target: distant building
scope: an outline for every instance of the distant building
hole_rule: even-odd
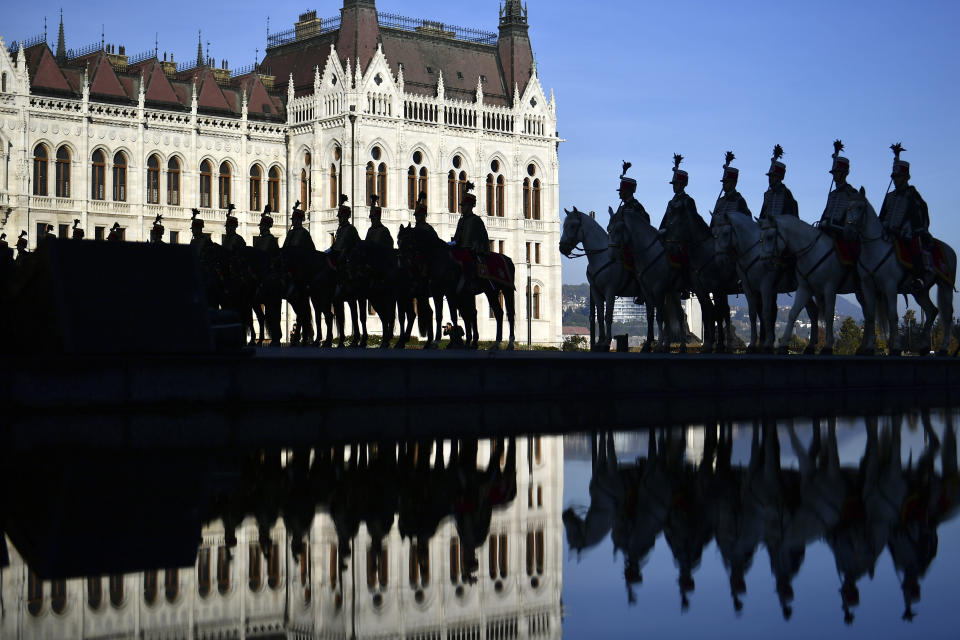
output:
[[[626,324],[640,322],[646,323],[646,309],[644,305],[636,305],[633,298],[617,297],[615,300],[613,314],[613,321]]]

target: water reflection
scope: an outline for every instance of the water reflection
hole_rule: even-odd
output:
[[[903,454],[904,416],[872,417],[843,435],[865,433],[865,443],[857,455],[841,455],[836,420],[815,421],[805,429],[792,423],[717,424],[707,428],[655,431],[644,438],[646,451],[628,464],[619,459],[612,432],[596,433],[589,438],[591,469],[588,506],[566,508],[562,516],[569,548],[578,555],[610,539],[623,560],[623,578],[629,603],[635,604],[646,564],[661,534],[674,562],[682,611],[689,609],[705,547],[714,541],[726,573],[733,609],[739,614],[744,606],[747,572],[765,548],[783,619],[790,620],[794,606],[794,580],[802,567],[808,547],[816,542],[828,545],[840,583],[838,599],[845,623],[853,623],[860,600],[860,584],[865,577],[873,578],[879,559],[886,550],[896,571],[902,595],[904,620],[912,620],[921,597],[921,583],[938,551],[938,528],[956,515],[960,494],[958,490],[957,442],[950,412],[938,433],[927,410],[907,420],[909,434],[919,447]],[[735,443],[739,443],[740,460],[735,460]]]
[[[562,537],[559,514],[563,491],[563,438],[541,436],[505,439],[383,443],[290,450],[269,449],[238,456],[208,455],[194,492],[180,492],[182,507],[165,504],[161,518],[181,519],[180,510],[200,515],[192,535],[195,556],[192,566],[163,566],[150,545],[124,550],[125,559],[108,558],[92,566],[135,566],[137,571],[89,571],[86,575],[60,578],[52,558],[63,554],[35,541],[52,538],[56,547],[72,544],[37,502],[34,512],[19,503],[8,505],[3,523],[10,535],[9,566],[2,571],[2,637],[237,637],[470,639],[560,636]],[[116,476],[121,465],[118,461],[105,476],[129,482],[159,472],[155,466],[134,463],[142,472]],[[125,521],[141,521],[133,503],[128,513],[112,504],[112,525],[123,530]],[[58,475],[63,494],[45,497],[55,503],[86,500]],[[62,475],[67,478],[85,466],[93,476],[106,460],[85,459]],[[70,553],[100,555],[106,545],[88,540]],[[166,473],[182,474],[184,461],[169,455]],[[29,485],[16,492],[37,499]],[[54,521],[70,511],[62,506]],[[131,492],[144,495],[142,485]]]

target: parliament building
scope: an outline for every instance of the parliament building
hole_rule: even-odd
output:
[[[497,34],[379,12],[373,0],[345,0],[339,14],[326,19],[309,10],[289,30],[269,35],[264,58],[244,69],[230,69],[227,61],[212,59],[199,41],[195,60],[179,61],[157,49],[129,56],[124,46],[101,42],[77,49],[67,49],[62,18],[55,50],[41,37],[9,44],[0,39],[0,222],[9,245],[25,230],[31,249],[49,224],[63,237],[77,219],[88,239],[102,239],[116,222],[128,241],[146,241],[155,216],[162,215],[167,243],[189,243],[191,208],[197,208],[214,240],[222,235],[228,204],[236,205],[241,233],[250,244],[265,204],[274,209],[274,233],[283,236],[295,201],[301,201],[315,245],[322,250],[332,243],[339,194],[348,196],[361,237],[366,233],[371,195],[378,195],[384,222],[395,238],[400,225],[411,223],[418,192],[428,193],[428,220],[445,240],[453,236],[466,183],[474,183],[478,213],[484,217],[493,250],[509,255],[517,266],[517,340],[526,340],[528,274],[532,342],[558,345],[561,341],[561,290],[558,146],[555,98],[542,87],[529,38],[528,13],[519,1],[508,0],[501,6]],[[479,301],[481,339],[492,337],[494,325],[485,300]]]

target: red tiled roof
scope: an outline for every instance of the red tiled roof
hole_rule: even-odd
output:
[[[106,55],[101,53],[96,62],[91,67],[92,71],[90,77],[90,91],[91,95],[103,96],[118,99],[132,100],[123,88]]]
[[[211,109],[225,111],[234,111],[228,102],[216,81],[212,72],[209,68],[206,68],[199,73],[198,100],[198,107],[201,109]]]
[[[270,97],[258,75],[252,74],[240,80],[240,86],[247,92],[248,110],[248,115],[275,115],[281,112],[280,106],[274,99]],[[265,109],[266,106],[269,110]]]
[[[145,98],[146,102],[173,104],[182,104],[178,98],[165,73],[158,61],[153,60],[150,66],[144,69],[144,76],[146,83]]]
[[[270,75],[275,76],[277,85],[285,88],[289,78],[290,73],[294,73],[294,87],[308,87],[312,89],[314,77],[314,67],[318,66],[323,70],[330,53],[330,45],[336,42],[338,32],[334,31],[310,40],[277,50],[270,51],[261,64],[261,68]]]
[[[73,94],[74,90],[58,66],[49,48],[44,42],[25,51],[28,58],[28,68],[31,78],[31,89],[51,90]]]

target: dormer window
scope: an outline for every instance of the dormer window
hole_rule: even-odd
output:
[[[334,86],[337,84],[337,78],[335,75],[331,77],[331,85]]]
[[[462,72],[458,71],[457,74],[457,78],[461,80],[463,80],[464,76],[463,76]]]
[[[537,102],[535,98],[531,98],[530,103],[531,107],[535,108],[537,106]]]
[[[432,74],[433,73],[433,69],[431,66],[427,66],[426,69],[428,74]]]
[[[486,82],[487,79],[486,76],[481,74],[480,77],[481,82]]]
[[[379,86],[382,82],[382,78],[380,74],[377,74],[374,79],[375,84],[376,84]]]

